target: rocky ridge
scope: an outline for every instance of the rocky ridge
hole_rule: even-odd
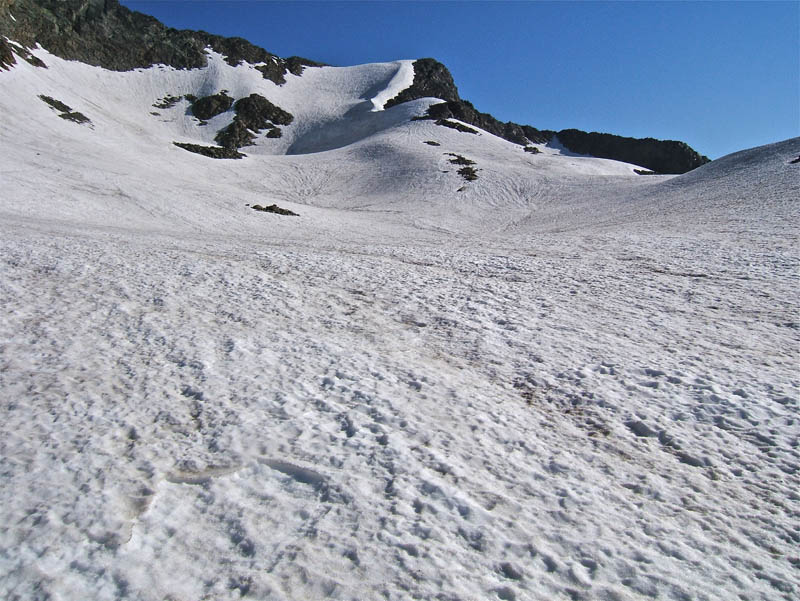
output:
[[[38,43],[57,56],[118,71],[122,71],[162,64],[181,69],[201,68],[207,64],[206,47],[224,55],[226,62],[234,66],[246,62],[254,66],[265,78],[279,85],[285,83],[287,73],[301,75],[305,67],[323,65],[300,57],[281,58],[241,38],[227,38],[200,31],[178,30],[167,27],[154,18],[128,9],[115,0],[0,0],[0,70],[16,63],[15,55],[41,67],[46,66],[26,50]],[[452,76],[445,66],[432,58],[423,58],[414,62],[414,79],[412,85],[384,104],[386,108],[420,98],[435,97],[445,101],[430,107],[425,117],[453,128],[460,121],[525,147],[532,143],[548,143],[556,139],[571,152],[632,163],[657,173],[674,174],[687,172],[710,161],[680,141],[630,138],[610,134],[567,129],[559,131],[538,129],[533,126],[501,121],[489,114],[480,112],[468,101],[461,98]],[[274,114],[273,107],[267,107],[268,114],[265,118],[238,119],[219,142],[229,148],[237,148],[253,141],[251,132],[270,127],[270,137],[280,136],[278,125],[290,123],[290,117]],[[195,106],[195,114],[215,113],[231,107],[209,100],[214,106]]]
[[[228,38],[201,31],[178,30],[167,27],[154,18],[129,9],[119,4],[118,0],[0,0],[0,35],[29,47],[39,43],[50,52],[65,59],[78,61],[116,71],[124,71],[161,64],[181,69],[201,68],[207,65],[205,50],[208,46],[225,56],[228,63],[234,66],[245,61],[255,66],[266,78],[278,84],[284,83],[286,73],[301,74],[305,66],[319,66],[319,63],[298,57],[283,59],[239,37]],[[7,61],[8,45],[5,40],[0,48],[0,61]]]

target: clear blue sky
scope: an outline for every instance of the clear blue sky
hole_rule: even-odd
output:
[[[338,66],[432,56],[445,64],[453,75],[461,96],[497,118],[548,129],[574,128],[632,136],[682,140],[712,158],[751,147],[800,135],[800,2],[413,2],[321,2],[125,0],[121,3],[179,29],[199,29],[226,36],[241,36],[281,57],[296,55]]]

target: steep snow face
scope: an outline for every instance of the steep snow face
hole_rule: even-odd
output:
[[[207,70],[180,72],[161,68],[116,75],[38,53],[50,69],[21,64],[0,76],[0,304],[0,475],[0,597],[11,599],[269,600],[316,599],[686,600],[797,599],[798,429],[798,280],[796,139],[733,155],[680,178],[634,176],[630,165],[562,154],[545,146],[537,156],[488,134],[467,134],[408,117],[423,111],[430,99],[373,112],[406,63],[308,71],[279,89],[245,65],[235,69],[214,58]],[[256,91],[296,116],[279,141],[259,138],[244,160],[219,161],[185,152],[171,141],[210,142],[230,113],[199,127],[180,102],[172,110],[151,107],[166,95],[213,93],[222,89],[238,98]],[[38,95],[49,95],[91,118],[91,125],[62,120]],[[276,202],[301,214],[289,218],[253,211],[246,204]],[[456,170],[472,166],[479,178],[468,182]],[[339,123],[361,124],[351,140]],[[310,93],[328,85],[329,100]]]

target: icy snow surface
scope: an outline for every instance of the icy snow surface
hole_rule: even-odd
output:
[[[205,70],[183,71],[161,68],[114,74],[38,52],[48,70],[23,62],[0,76],[0,384],[2,407],[0,446],[0,597],[5,599],[280,600],[638,600],[796,599],[800,595],[798,439],[798,165],[799,139],[734,154],[681,177],[635,176],[631,164],[561,154],[548,146],[537,156],[489,134],[469,135],[409,117],[422,113],[433,98],[373,111],[409,80],[405,62],[309,70],[277,87],[249,66],[229,67],[216,55]],[[296,116],[280,140],[260,137],[242,161],[215,161],[174,147],[172,141],[210,144],[231,113],[199,126],[184,101],[163,111],[151,105],[166,95],[211,94],[222,89],[237,99],[256,91]],[[52,96],[92,119],[89,126],[62,120],[38,95]],[[475,160],[479,179],[465,183],[447,152]],[[261,214],[244,205],[277,202],[301,217]]]

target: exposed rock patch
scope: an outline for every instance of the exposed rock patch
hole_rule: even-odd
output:
[[[265,207],[257,204],[250,206],[253,210],[287,216],[298,216],[300,215],[290,210],[279,207],[275,204],[270,205]]]
[[[26,48],[13,43],[3,38],[0,41],[0,69],[9,70],[12,66],[16,64],[16,60],[15,55],[19,56],[34,66],[44,68],[48,68],[42,60],[35,56]]]
[[[265,129],[269,129],[266,137],[273,138],[281,137],[282,133],[278,125],[290,125],[294,116],[278,107],[262,96],[254,93],[247,97],[236,101],[233,105],[236,115],[232,123],[228,126],[219,131],[215,139],[221,146],[228,148],[238,148],[253,144],[256,135]]]
[[[240,159],[246,156],[245,154],[239,152],[234,149],[221,147],[209,146],[205,146],[187,143],[173,142],[174,145],[193,153],[216,159]]]
[[[526,145],[530,142],[541,143],[549,141],[556,132],[544,131],[528,126],[523,126],[510,122],[501,122],[488,113],[482,113],[476,110],[470,102],[465,100],[457,100],[430,106],[424,118],[435,119],[438,125],[441,120],[457,119],[517,144]]]
[[[526,152],[533,154],[538,154],[541,152],[537,147],[533,146],[525,146],[523,150]]]
[[[447,127],[465,133],[478,134],[478,131],[461,123],[460,123],[446,119],[439,119],[434,122],[438,125]]]
[[[474,166],[477,162],[455,153],[449,152],[444,154],[453,158],[448,159],[450,163],[461,166],[461,167],[457,172],[463,179],[469,182],[478,179],[477,170]],[[459,189],[461,192],[464,188]]]
[[[62,102],[49,96],[43,95],[39,95],[40,99],[47,104],[57,111],[62,112],[69,112],[72,110],[69,106]]]
[[[478,179],[477,171],[474,167],[470,166],[465,166],[458,170],[458,174],[462,176],[466,181],[473,181]]]
[[[73,111],[71,107],[60,101],[49,96],[43,95],[39,95],[40,99],[47,104],[58,113],[60,118],[81,124],[91,124],[91,120],[80,112]]]
[[[166,96],[158,100],[151,105],[155,108],[162,109],[167,109],[171,108],[177,104],[181,99],[180,97],[176,97],[168,94]]]
[[[469,159],[461,155],[454,153],[444,153],[447,155],[453,157],[448,161],[453,164],[465,166],[474,165],[476,164],[475,161]]]
[[[225,89],[218,94],[197,98],[192,102],[191,109],[193,115],[203,121],[207,121],[215,116],[225,112],[230,109],[234,101],[231,97],[227,95]]]
[[[76,111],[70,111],[58,115],[60,118],[80,124],[91,124],[91,120],[87,117],[81,113]]]

